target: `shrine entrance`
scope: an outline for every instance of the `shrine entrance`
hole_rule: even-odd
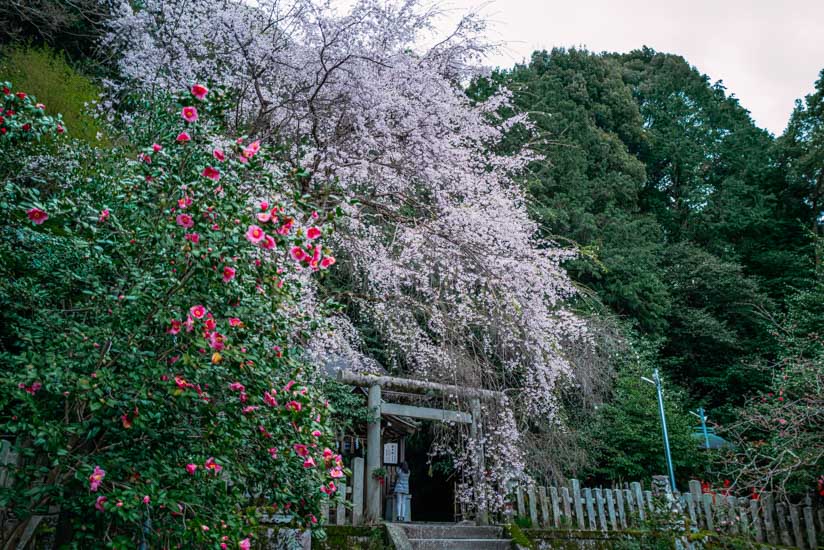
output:
[[[476,471],[470,473],[478,483],[483,483],[485,467],[484,452],[482,439],[483,425],[481,400],[503,401],[503,393],[488,390],[392,377],[362,375],[342,370],[338,374],[338,382],[367,389],[369,417],[367,426],[365,470],[362,475],[365,480],[365,520],[370,523],[378,523],[385,515],[384,505],[395,498],[388,495],[384,482],[386,472],[383,466],[404,458],[406,449],[393,444],[386,448],[382,445],[383,417],[395,418],[385,422],[389,425],[402,419],[412,419],[469,424],[471,437],[480,451]],[[382,388],[396,392],[443,395],[450,398],[465,399],[471,412],[415,406],[383,401]],[[438,510],[447,502],[454,509],[447,521],[453,521],[455,516],[454,507],[454,483],[450,483],[451,489],[442,486],[438,488],[439,502]],[[478,508],[473,519],[480,525],[488,525],[488,510]],[[422,518],[417,502],[412,503],[412,517]],[[426,458],[414,462],[426,464]],[[393,455],[389,461],[383,458],[389,455]],[[440,510],[431,512],[440,516]]]
[[[412,522],[452,522],[457,520],[455,502],[455,484],[457,476],[451,463],[440,457],[434,457],[432,465],[428,464],[430,448],[434,438],[432,422],[425,422],[419,431],[406,438],[405,451],[405,458],[410,468],[410,490],[412,506]]]

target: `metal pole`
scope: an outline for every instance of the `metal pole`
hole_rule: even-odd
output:
[[[662,385],[658,370],[656,368],[653,373],[653,377],[656,387],[658,401],[659,411],[661,419],[666,458],[670,481],[673,491],[677,490],[675,482],[673,466],[671,456],[665,412],[663,402]]]
[[[710,448],[710,444],[708,436],[708,432],[706,422],[706,418],[705,411],[702,406],[698,411],[700,418],[705,441],[705,448],[709,450]]]

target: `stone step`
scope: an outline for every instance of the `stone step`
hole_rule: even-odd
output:
[[[430,538],[425,539],[411,538],[409,540],[413,550],[511,550],[511,541],[500,539],[490,539],[486,538],[476,539],[467,538],[463,539],[447,538],[442,539]]]
[[[401,524],[409,539],[498,539],[502,537],[503,531],[501,527],[491,526],[462,525],[454,524]]]

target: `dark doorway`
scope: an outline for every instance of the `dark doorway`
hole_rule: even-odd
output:
[[[428,455],[433,439],[431,425],[424,423],[425,428],[406,438],[405,457],[410,469],[410,491],[412,499],[412,520],[416,522],[455,522],[454,495],[454,486],[455,476],[451,461],[442,457],[433,458],[432,465],[428,464]]]

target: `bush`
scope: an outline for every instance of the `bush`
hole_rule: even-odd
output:
[[[59,139],[47,146],[32,140],[0,140],[0,214],[5,222],[0,232],[0,431],[20,456],[11,487],[0,489],[0,505],[21,520],[8,544],[15,545],[31,516],[56,505],[60,508],[59,541],[68,548],[134,548],[142,541],[155,548],[237,545],[254,531],[254,507],[264,504],[291,516],[293,526],[316,528],[323,493],[334,493],[334,478],[343,476],[339,458],[323,446],[329,442],[328,410],[311,383],[311,373],[301,361],[301,328],[315,319],[299,305],[302,278],[334,262],[322,246],[332,214],[321,216],[288,197],[289,183],[262,169],[269,159],[256,143],[220,139],[214,120],[222,120],[220,94],[209,93],[214,102],[191,98],[145,99],[146,109],[132,121],[133,134],[154,135],[157,143],[142,147],[138,159],[123,159],[119,150],[95,149],[75,140]],[[181,113],[193,118],[192,106],[199,110],[199,121],[183,122]]]
[[[64,56],[46,47],[39,48],[18,46],[9,46],[2,50],[2,60],[0,64],[0,80],[12,80],[17,87],[35,94],[51,114],[60,112],[73,137],[90,144],[98,143],[98,133],[102,138],[102,143],[108,143],[101,123],[88,115],[89,107],[98,100],[101,90],[89,79],[75,71],[68,63]]]

